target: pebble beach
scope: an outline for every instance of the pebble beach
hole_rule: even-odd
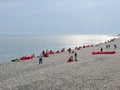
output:
[[[39,65],[39,61],[37,57],[33,58],[32,60],[28,60],[17,62],[8,62],[0,64],[0,90],[120,90],[120,38],[118,38],[113,41],[108,42],[104,43],[100,43],[99,45],[93,45],[93,47],[82,48],[79,50],[74,50],[72,51],[77,52],[77,60],[79,61],[75,61],[68,63],[67,61],[71,55],[74,57],[74,53],[64,52],[57,54],[49,55],[49,57],[43,58],[43,63]],[[113,54],[103,54],[93,55],[92,52],[95,51],[100,51],[101,48],[103,48],[103,51],[114,51],[117,53]],[[110,48],[106,48],[106,45],[110,44]],[[114,47],[114,44],[116,44],[117,48]]]

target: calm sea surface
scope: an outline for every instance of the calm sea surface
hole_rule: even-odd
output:
[[[0,38],[0,63],[6,62],[16,58],[18,58],[25,55],[30,55],[34,53],[35,55],[39,55],[39,53],[46,49],[55,51],[59,49],[61,49],[65,47],[66,48],[70,48],[68,47],[75,48],[77,46],[81,46],[91,44],[97,44],[97,43],[106,41],[111,39],[115,37],[114,35],[114,37],[109,35],[62,35],[56,36],[58,35],[50,36],[33,35],[1,35]]]

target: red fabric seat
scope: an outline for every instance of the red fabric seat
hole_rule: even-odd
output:
[[[73,62],[73,60],[69,60],[66,62]]]
[[[46,52],[45,57],[49,57],[48,52],[47,54]]]
[[[78,50],[82,49],[80,48],[80,47],[76,49]]]
[[[49,54],[54,54],[54,52],[52,51],[50,51]]]
[[[19,59],[21,60],[28,60],[33,58],[32,54],[31,56],[24,56]]]
[[[99,52],[92,52],[93,55],[102,54],[115,54],[117,52],[115,51],[111,51],[101,52],[97,51]]]

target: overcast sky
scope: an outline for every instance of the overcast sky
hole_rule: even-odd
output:
[[[0,34],[64,34],[62,33],[67,34],[119,34],[120,28],[120,0],[0,0]]]

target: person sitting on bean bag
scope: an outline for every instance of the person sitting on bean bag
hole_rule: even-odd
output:
[[[73,61],[73,56],[71,56],[67,62],[73,62],[74,60]]]
[[[57,49],[56,53],[60,54],[60,51],[58,50]]]
[[[68,49],[69,53],[71,53],[71,48]]]
[[[50,54],[54,54],[54,53],[51,49],[49,53]]]

